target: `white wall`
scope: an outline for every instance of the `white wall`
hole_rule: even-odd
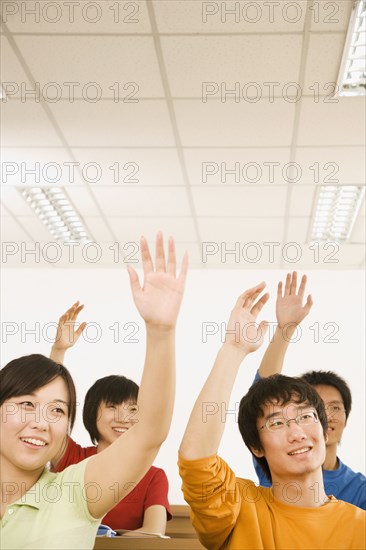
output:
[[[81,403],[87,389],[97,378],[113,373],[123,374],[139,382],[141,376],[144,354],[144,331],[130,296],[127,273],[118,270],[36,269],[4,269],[2,275],[2,366],[15,357],[31,353],[49,353],[50,345],[46,340],[55,333],[51,325],[77,298],[87,305],[79,320],[98,323],[100,338],[94,344],[81,339],[75,349],[70,351],[65,362],[72,372]],[[364,274],[360,271],[317,271],[309,272],[308,288],[314,298],[315,304],[311,313],[304,323],[300,339],[291,345],[286,359],[285,374],[296,375],[310,369],[331,369],[345,377],[351,387],[354,405],[339,453],[343,461],[356,470],[364,471],[365,461],[364,444],[365,422],[364,406],[365,390],[364,352]],[[275,322],[274,307],[277,281],[286,274],[282,271],[192,270],[189,275],[184,302],[179,321],[177,343],[177,394],[174,418],[168,439],[159,453],[156,464],[164,468],[170,481],[170,502],[183,503],[176,463],[178,446],[191,409],[198,392],[207,376],[220,343],[220,334],[207,337],[207,343],[202,343],[202,323],[224,323],[239,293],[265,279],[272,300],[263,311],[262,318]],[[239,476],[246,477],[254,476],[249,453],[242,442],[233,415],[228,415],[226,430],[220,451]],[[248,358],[240,373],[233,394],[230,410],[246,391],[251,383],[263,353],[263,348]],[[90,443],[80,420],[80,408],[74,435],[76,440],[85,445]],[[140,330],[134,337],[139,341],[134,343],[123,342],[132,328],[122,328],[128,322],[138,324]],[[316,323],[320,324],[319,342],[315,342],[314,329],[309,329]],[[115,343],[112,325],[120,327],[120,341]],[[86,336],[91,340],[97,336],[96,328],[91,325]],[[36,329],[36,335],[24,333],[31,328]],[[337,334],[330,335],[335,326],[339,327]],[[326,342],[327,337],[339,342]],[[333,323],[324,330],[325,323]]]

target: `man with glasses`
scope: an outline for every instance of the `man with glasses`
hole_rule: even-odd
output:
[[[258,460],[272,482],[272,488],[258,487],[251,481],[239,478],[217,454],[225,426],[220,409],[211,406],[216,403],[227,410],[233,385],[243,359],[261,346],[266,330],[266,321],[256,325],[256,318],[268,298],[267,294],[259,298],[266,284],[262,283],[240,296],[231,314],[227,327],[226,339],[219,352],[212,370],[195,404],[180,447],[179,464],[185,498],[191,508],[193,524],[203,545],[210,550],[222,549],[229,550],[285,549],[360,550],[366,548],[365,531],[365,511],[327,495],[324,489],[321,467],[325,458],[325,442],[328,426],[324,404],[315,390],[304,380],[277,375],[258,381],[241,400],[238,419],[239,430],[247,447]]]
[[[324,486],[326,493],[366,510],[366,477],[360,472],[355,472],[341,461],[337,455],[337,450],[351,410],[352,400],[350,388],[342,378],[332,371],[310,371],[300,377],[314,387],[324,402],[328,420],[328,427],[326,445],[326,456],[323,466]],[[297,290],[297,273],[287,274],[284,290],[279,282],[276,305],[277,326],[274,336],[265,353],[255,380],[276,374],[281,373],[286,352],[290,341],[298,326],[310,311],[312,303],[311,295],[303,306],[303,302],[307,276],[303,276],[299,287]],[[267,487],[271,486],[270,480],[255,458],[254,465],[260,485]]]

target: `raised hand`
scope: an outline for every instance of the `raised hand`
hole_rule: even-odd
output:
[[[257,317],[262,308],[269,298],[268,292],[258,299],[259,296],[266,286],[264,282],[260,284],[244,292],[238,299],[233,309],[228,323],[225,341],[226,343],[236,347],[245,353],[249,353],[254,351],[260,347],[262,343],[268,326],[266,321],[262,321],[259,325],[256,322]]]
[[[129,266],[128,270],[133,298],[137,308],[140,314],[148,326],[167,330],[174,329],[176,324],[181,302],[183,297],[188,265],[188,256],[186,252],[183,258],[180,274],[177,278],[176,273],[176,259],[174,242],[173,238],[169,237],[168,250],[168,261],[166,262],[164,251],[163,237],[160,231],[156,238],[155,271],[146,239],[142,237],[140,242],[142,263],[144,275],[144,279],[143,286],[141,286],[136,271]]]
[[[78,316],[84,307],[78,300],[77,302],[66,311],[59,319],[55,341],[53,345],[53,351],[62,352],[64,353],[77,342],[84,329],[86,328],[87,324],[86,322],[81,323],[79,327],[75,330],[75,325]]]
[[[303,302],[307,279],[306,274],[302,277],[298,292],[297,289],[297,273],[293,272],[292,274],[287,274],[285,285],[284,292],[282,282],[279,282],[278,287],[276,306],[276,314],[278,325],[281,328],[291,325],[295,326],[301,323],[303,319],[307,316],[311,309],[313,302],[311,295],[308,295],[305,305],[303,307]]]

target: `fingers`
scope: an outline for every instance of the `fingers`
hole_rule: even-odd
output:
[[[180,284],[180,288],[183,289],[184,287],[187,275],[189,260],[188,253],[189,252],[185,251],[182,261],[182,263],[180,273],[178,279]]]
[[[282,298],[282,284],[281,280],[278,284],[277,291],[277,300]]]
[[[155,268],[155,272],[165,272],[175,278],[176,278],[176,258],[175,243],[173,237],[169,237],[168,244],[168,259],[167,264],[165,257],[163,235],[161,231],[159,231],[156,237]],[[150,272],[154,271],[154,267],[148,245],[145,237],[141,237],[140,245],[141,247],[141,256],[144,274],[145,276]],[[184,285],[188,267],[188,255],[186,252],[182,261],[182,265],[179,278]]]
[[[82,310],[85,306],[78,301],[77,300],[59,319],[59,324],[63,324],[70,321],[75,321],[78,315]]]
[[[153,271],[153,264],[148,246],[146,239],[142,236],[140,240],[140,247],[142,264],[144,275],[145,275],[150,272]]]
[[[176,262],[175,245],[173,237],[169,237],[168,246],[168,257],[167,272],[174,277],[176,277]]]
[[[295,270],[292,274],[290,273],[286,275],[285,289],[284,296],[296,295],[297,283],[297,273]],[[303,298],[306,286],[307,280],[307,276],[303,275],[298,291],[298,297]],[[279,283],[278,288],[277,298],[282,298],[282,283]],[[281,293],[279,292],[281,288]]]
[[[285,296],[286,296],[290,294],[291,280],[291,273],[287,274],[285,284]]]
[[[299,289],[298,294],[301,299],[303,298],[306,286],[307,278],[306,274],[305,276],[304,274],[303,277],[302,277]]]
[[[306,305],[305,303],[304,309],[306,313],[306,316],[309,313],[313,305],[313,300],[311,295],[308,295]]]
[[[261,282],[261,283],[244,293],[245,299],[244,297],[243,307],[250,309],[251,309],[254,302],[262,291],[265,288],[266,284],[265,282]]]
[[[157,236],[156,237],[156,271],[159,272],[164,272],[166,268],[165,267],[165,256],[164,251],[163,236],[161,232],[158,232]]]
[[[127,266],[127,269],[129,277],[131,289],[133,294],[134,294],[140,291],[141,289],[138,276],[135,270],[129,266]]]
[[[83,304],[76,306],[76,303],[73,311],[72,311],[70,315],[70,319],[69,320],[75,321],[81,311],[83,310],[84,306]],[[77,303],[79,303],[78,301]]]
[[[85,323],[84,321],[78,328],[75,332],[76,337],[79,338],[82,333],[86,327],[87,325],[86,321]]]
[[[251,314],[255,317],[257,317],[257,316],[265,304],[269,299],[270,296],[269,293],[267,293],[261,297],[254,305],[251,310]]]
[[[296,294],[297,280],[297,273],[295,270],[292,274],[292,277],[290,287],[290,294]]]
[[[262,292],[266,285],[265,281],[261,283],[252,288],[247,290],[242,294],[239,297],[234,307],[237,308],[244,308],[250,310],[253,314],[253,309],[258,306],[257,314],[269,298],[269,294],[264,295],[257,303],[253,306],[254,301],[258,298],[259,294]]]

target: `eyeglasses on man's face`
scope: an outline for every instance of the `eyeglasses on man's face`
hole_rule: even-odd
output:
[[[265,424],[260,427],[259,430],[266,428],[270,431],[278,431],[282,430],[286,427],[289,427],[290,422],[296,422],[297,425],[304,426],[311,425],[318,421],[318,417],[317,413],[313,410],[302,411],[299,415],[294,418],[290,419],[286,419],[281,416],[275,416],[268,419]]]

